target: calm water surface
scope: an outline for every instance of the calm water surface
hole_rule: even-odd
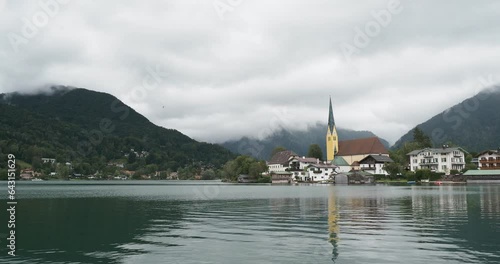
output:
[[[19,200],[17,208],[17,258],[8,257],[6,251],[7,213],[1,210],[1,240],[0,263],[280,263],[500,263],[500,185],[416,186],[343,186],[315,185],[305,186],[235,185],[204,182],[156,182],[109,182],[105,185],[88,182],[39,182],[35,183],[19,183],[17,189]]]

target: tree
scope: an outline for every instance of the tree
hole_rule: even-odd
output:
[[[248,174],[250,177],[258,180],[261,176],[263,172],[267,171],[267,166],[265,161],[261,161],[257,160],[250,156],[242,155],[233,160],[229,161],[225,164],[221,170],[221,177],[232,181],[236,180],[240,174]]]
[[[61,179],[67,179],[70,171],[68,166],[64,164],[58,164],[56,168],[56,173],[58,178]]]
[[[251,178],[257,179],[261,177],[263,172],[266,172],[267,170],[267,165],[262,161],[254,161],[250,164],[249,168],[249,172],[248,173]]]
[[[235,161],[234,160],[230,160],[225,164],[221,170],[221,176],[225,179],[232,180],[236,178],[237,178],[238,175],[236,169],[237,166]]]
[[[134,180],[138,180],[142,179],[141,174],[141,172],[140,171],[136,171],[132,176],[131,178]]]
[[[420,181],[423,179],[429,179],[432,181],[434,181],[439,179],[445,174],[443,173],[437,173],[427,169],[423,169],[421,170],[417,170],[415,173],[415,179],[416,181]]]
[[[0,180],[7,180],[8,178],[8,170],[6,169],[0,169]]]
[[[415,150],[420,149],[420,145],[415,142],[408,142],[401,146],[400,148],[393,151],[390,151],[390,156],[395,162],[400,164],[401,165],[405,166],[407,165],[409,160],[407,154]]]
[[[432,147],[432,142],[430,138],[418,127],[415,127],[414,132],[414,141],[419,144],[420,147],[423,148],[428,148]]]
[[[136,162],[136,156],[134,152],[130,152],[128,156],[128,164],[131,164]]]
[[[308,151],[308,157],[311,157],[316,158],[320,160],[323,160],[323,154],[321,149],[319,145],[317,144],[311,144]]]
[[[395,178],[402,174],[403,170],[403,166],[395,162],[391,163],[386,163],[384,166],[384,170],[388,172],[391,178]]]
[[[157,170],[158,172],[158,165],[154,164],[149,164],[151,165],[146,165],[146,173],[148,174],[152,174],[156,173]]]
[[[286,151],[287,149],[281,146],[278,146],[274,148],[271,154],[271,155],[270,159],[271,158],[277,153],[282,151]]]
[[[216,175],[214,171],[215,170],[209,169],[207,170],[206,170],[202,173],[201,178],[203,180],[214,180],[216,177]]]

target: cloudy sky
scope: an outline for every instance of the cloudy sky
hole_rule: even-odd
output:
[[[373,0],[359,1],[317,0],[313,1],[218,0],[138,1],[45,0],[34,1],[0,0],[0,92],[33,92],[53,84],[81,87],[113,94],[157,124],[176,129],[199,140],[219,142],[244,136],[262,136],[279,126],[302,129],[319,121],[326,122],[328,115],[328,97],[332,96],[337,126],[357,130],[370,130],[393,143],[409,129],[483,89],[486,82],[494,85],[500,78],[500,1],[436,0]]]

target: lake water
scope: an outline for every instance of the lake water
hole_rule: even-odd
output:
[[[500,263],[500,185],[410,186],[342,186],[320,185],[279,186],[263,185],[235,185],[210,182],[124,182],[48,182],[18,183],[16,258],[8,257],[6,249],[7,215],[5,210],[1,210],[1,250],[0,263],[253,263],[492,263]]]

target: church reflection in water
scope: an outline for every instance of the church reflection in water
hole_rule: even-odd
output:
[[[337,245],[339,238],[339,229],[338,220],[339,222],[338,206],[335,192],[334,188],[330,188],[329,192],[328,203],[328,215],[329,237],[329,241],[333,247],[332,254],[332,260],[335,261],[338,256],[338,252]]]
[[[443,248],[449,243],[466,252],[482,252],[497,244],[495,240],[500,233],[500,226],[497,221],[500,217],[500,185],[456,185],[454,186],[424,187],[420,186],[390,190],[379,188],[374,188],[371,193],[359,194],[352,188],[338,188],[334,186],[329,187],[327,204],[328,210],[328,242],[322,250],[323,255],[331,253],[331,261],[336,262],[342,249],[346,250],[344,258],[351,258],[358,254],[351,252],[353,248],[375,249],[381,243],[390,243],[392,239],[398,238],[403,243],[412,243],[408,236],[417,237],[420,242],[419,246],[423,248],[427,242],[431,244],[441,240]],[[344,236],[342,241],[341,224]]]

